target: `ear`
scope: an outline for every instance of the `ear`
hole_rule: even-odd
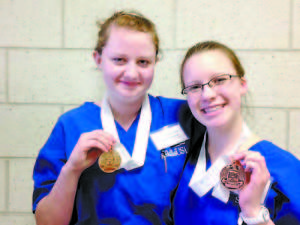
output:
[[[247,93],[248,89],[248,85],[247,81],[245,77],[242,77],[241,80],[241,94],[244,95]]]
[[[155,63],[156,65],[159,61],[160,63],[161,57],[161,55],[159,53],[157,56],[156,54]]]
[[[102,59],[101,54],[100,56],[99,52],[95,51],[93,53],[93,57],[96,64],[99,69],[101,69],[101,65]]]

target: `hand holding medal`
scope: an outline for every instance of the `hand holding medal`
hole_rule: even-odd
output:
[[[265,160],[263,156],[259,152],[249,151],[245,151],[235,154],[232,158],[233,162],[232,164],[239,167],[239,169],[244,170],[245,176],[245,185],[239,189],[239,204],[241,208],[242,212],[246,212],[245,214],[251,215],[256,213],[261,209],[261,205],[264,201],[265,196],[269,187],[270,178],[270,174],[267,168]],[[247,177],[247,173],[249,177],[249,181]],[[231,175],[236,178],[236,175]],[[236,186],[238,186],[238,182]],[[242,174],[242,172],[239,173]]]
[[[95,163],[101,153],[107,152],[115,141],[112,135],[109,134],[102,130],[92,130],[94,131],[84,133],[80,136],[67,162],[67,163],[72,170],[75,171],[81,172]]]

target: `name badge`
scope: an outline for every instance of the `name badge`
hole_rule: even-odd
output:
[[[158,151],[185,141],[189,139],[182,129],[178,123],[176,124],[170,125],[163,127],[163,128],[151,133],[150,135],[151,139]]]

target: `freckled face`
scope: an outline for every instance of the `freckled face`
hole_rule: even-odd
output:
[[[108,93],[112,98],[116,98],[122,101],[127,102],[137,101],[144,97],[152,82],[154,74],[154,70],[156,62],[156,50],[151,35],[148,33],[131,30],[127,28],[119,27],[113,25],[110,30],[109,38],[106,44],[103,48],[102,55],[95,53],[95,59],[98,67],[102,70]]]
[[[188,93],[187,98],[190,109],[197,120],[209,128],[212,127],[223,127],[232,124],[236,119],[241,117],[241,98],[247,91],[247,86],[246,81],[239,78],[232,78],[222,85],[211,88],[207,84],[202,91],[193,93]],[[187,60],[184,66],[183,72],[183,76],[185,87],[197,83],[203,84],[209,82],[214,77],[221,74],[226,74],[237,75],[236,71],[232,63],[225,53],[220,50],[209,50],[201,53],[197,53]]]

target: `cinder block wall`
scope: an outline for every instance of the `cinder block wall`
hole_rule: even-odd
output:
[[[300,4],[300,0],[255,0],[249,1],[229,0],[225,1],[217,0],[205,1],[201,0],[90,0],[1,0],[0,5],[0,159],[0,225],[30,225],[35,224],[31,211],[31,199],[32,187],[31,174],[36,155],[48,136],[58,116],[65,111],[83,102],[101,99],[104,89],[101,74],[97,71],[92,58],[92,51],[96,41],[97,30],[95,20],[109,16],[115,9],[137,9],[156,22],[162,43],[163,57],[157,66],[155,80],[151,90],[153,94],[179,98],[179,64],[187,47],[198,41],[212,39],[221,41],[235,49],[241,58],[247,72],[251,96],[248,100],[247,120],[252,128],[262,137],[269,139],[300,157]]]

